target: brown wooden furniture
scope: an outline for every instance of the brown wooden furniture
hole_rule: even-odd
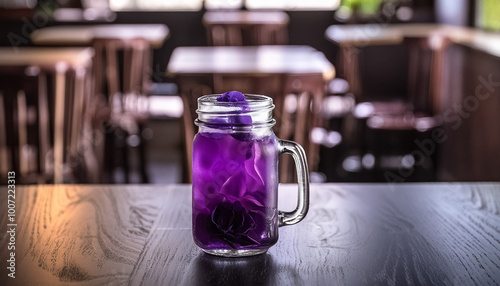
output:
[[[95,180],[94,166],[95,158],[90,118],[95,100],[92,95],[90,81],[93,52],[92,48],[18,48],[16,52],[13,48],[0,48],[0,55],[0,125],[1,136],[0,149],[2,171],[0,177],[5,178],[8,171],[15,171],[23,183],[46,183],[81,182],[77,178],[82,171],[86,172],[90,182]]]
[[[131,171],[137,169],[141,182],[145,183],[149,182],[146,167],[145,148],[141,133],[148,118],[148,91],[151,83],[152,57],[149,44],[144,38],[121,39],[105,38],[95,38],[92,45],[96,51],[96,62],[100,62],[94,70],[95,76],[96,90],[105,92],[104,106],[109,106],[110,113],[99,119],[107,121],[113,129],[108,135],[106,147],[100,157],[101,163],[108,172],[104,181],[113,181],[112,174],[115,169],[119,167],[123,168],[124,179],[125,183],[129,183]],[[128,153],[136,152],[140,161],[136,164],[131,164]],[[132,146],[127,143],[132,136],[138,142]],[[121,164],[115,161],[121,159]]]
[[[435,35],[428,37],[404,37],[403,42],[407,50],[409,61],[408,86],[408,94],[401,97],[401,102],[372,102],[372,113],[364,115],[366,117],[378,116],[375,123],[370,127],[381,129],[423,129],[427,130],[439,125],[438,119],[434,117],[440,114],[440,102],[442,98],[443,85],[441,79],[442,75],[443,77],[444,55],[450,42],[447,37],[440,35]],[[424,117],[434,122],[426,128],[419,126],[419,119]]]
[[[357,135],[349,134],[344,137],[357,141],[346,143],[358,149],[362,156],[366,153],[374,155],[377,162],[376,166],[380,167],[381,156],[404,156],[412,152],[415,147],[413,141],[421,135],[417,133],[426,132],[440,125],[442,121],[440,117],[442,110],[440,103],[445,95],[443,80],[445,61],[445,53],[453,37],[460,34],[457,30],[450,26],[427,25],[416,25],[364,26],[357,26],[331,26],[326,33],[327,38],[340,45],[342,65],[344,74],[352,86],[355,97],[359,104],[354,111],[354,117],[358,124],[350,124],[361,130],[350,130]],[[401,44],[405,46],[409,57],[408,92],[395,102],[386,102],[382,101],[366,102],[361,87],[361,79],[359,71],[359,49],[369,45],[382,45]],[[433,154],[434,162],[427,164],[427,169],[431,169],[437,157]],[[397,168],[402,166],[395,165],[389,168]],[[430,160],[430,158],[424,158],[420,160]],[[405,137],[414,139],[408,141]]]
[[[441,34],[450,34],[455,31],[453,27],[431,24],[379,25],[374,24],[372,25],[331,25],[324,33],[326,38],[340,47],[339,62],[339,74],[349,82],[352,93],[359,98],[363,94],[359,66],[359,55],[362,48],[367,46],[384,45],[391,45],[402,44],[405,36],[412,37],[426,37],[434,33]]]
[[[500,256],[500,217],[498,211],[500,204],[500,183],[442,183],[438,184],[319,184],[311,186],[311,202],[309,212],[305,219],[297,225],[279,228],[279,240],[266,254],[245,258],[220,258],[204,254],[192,241],[191,185],[150,186],[138,185],[48,186],[16,187],[15,245],[16,279],[9,278],[7,265],[9,237],[6,212],[2,213],[0,230],[2,234],[0,258],[0,284],[5,285],[63,285],[74,284],[97,285],[190,285],[255,285],[318,285],[431,284],[496,285],[500,280]],[[280,208],[289,209],[295,208],[296,186],[281,184],[278,193]],[[7,195],[3,195],[0,199],[1,206],[7,206]],[[0,192],[7,194],[7,187],[1,187]]]
[[[202,95],[209,93],[220,93],[230,90],[238,90],[244,93],[255,94],[264,94],[272,97],[276,106],[274,115],[278,123],[276,127],[277,134],[284,139],[292,139],[303,145],[309,158],[309,166],[312,171],[316,163],[316,146],[310,142],[309,136],[312,126],[319,124],[319,114],[318,109],[324,93],[325,81],[334,78],[335,69],[322,53],[308,46],[254,46],[252,47],[179,47],[174,50],[167,68],[168,75],[176,77],[185,105],[184,119],[186,148],[186,173],[190,174],[184,179],[190,180],[191,160],[191,145],[195,131],[193,122],[197,116],[195,112],[197,105],[196,99]],[[300,97],[295,116],[288,113],[284,105],[286,95],[292,93]],[[286,181],[291,179],[284,174],[282,179]],[[292,115],[295,120],[291,123]],[[309,120],[300,120],[304,118]]]
[[[496,56],[500,56],[500,35],[487,32],[471,28],[436,24],[370,24],[366,25],[331,25],[325,32],[325,37],[330,41],[338,45],[341,50],[339,58],[339,74],[343,76],[350,84],[351,90],[354,94],[362,94],[361,85],[361,79],[359,75],[359,57],[360,49],[367,46],[382,45],[393,45],[402,44],[405,38],[422,38],[444,37],[452,43],[460,44]]]
[[[32,34],[32,41],[37,44],[46,45],[90,45],[95,49],[94,74],[95,90],[98,95],[102,97],[100,105],[102,111],[96,115],[96,128],[105,121],[106,139],[100,149],[99,154],[100,165],[104,169],[101,173],[103,182],[114,182],[113,172],[118,168],[123,171],[124,182],[129,183],[132,169],[137,169],[141,182],[146,183],[148,179],[146,167],[145,148],[142,133],[143,127],[148,117],[148,103],[147,96],[151,82],[152,66],[152,49],[160,47],[169,36],[169,29],[163,24],[111,24],[109,25],[68,26],[41,28]],[[137,164],[131,164],[128,153],[135,153],[139,159]],[[127,142],[136,142],[133,146]]]
[[[209,45],[218,46],[237,46],[260,45],[283,45],[288,43],[287,26],[289,21],[289,17],[285,12],[277,11],[215,11],[213,12],[206,12],[203,17],[203,23],[207,32],[207,37]]]

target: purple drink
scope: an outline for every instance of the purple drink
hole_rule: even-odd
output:
[[[269,126],[252,131],[252,116],[248,113],[251,109],[243,94],[232,91],[218,97],[217,102],[227,107],[232,108],[231,112],[223,112],[211,117],[203,124],[198,123],[201,131],[195,137],[193,145],[193,234],[196,244],[206,251],[227,251],[266,250],[278,240],[278,213],[276,208],[277,170],[278,153],[277,140]]]
[[[199,132],[193,140],[192,185],[192,210],[193,236],[195,243],[207,253],[229,257],[247,256],[262,253],[278,241],[278,227],[297,223],[304,218],[307,212],[309,191],[308,172],[304,150],[295,142],[277,139],[272,130],[275,121],[272,117],[273,104],[271,98],[260,95],[244,95],[233,90],[222,95],[206,95],[198,99],[198,118],[194,121],[199,127]],[[278,158],[280,154],[290,154],[295,158],[299,182],[299,195],[297,208],[292,212],[277,211],[278,167]]]
[[[193,234],[196,244],[203,249],[211,250],[230,249],[238,250],[253,249],[266,249],[273,245],[278,239],[277,225],[278,219],[276,206],[277,170],[277,155],[276,138],[274,134],[258,138],[248,136],[247,140],[238,140],[239,136],[232,134],[208,133],[198,133],[195,138],[193,144],[194,153],[193,158]]]

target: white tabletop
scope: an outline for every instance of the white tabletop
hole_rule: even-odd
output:
[[[225,11],[223,12],[206,12],[203,17],[203,22],[206,24],[238,24],[247,25],[264,24],[269,25],[273,24],[278,25],[284,25],[288,24],[289,20],[288,16],[285,12],[277,11]]]
[[[143,38],[149,41],[152,47],[156,48],[161,47],[169,35],[169,30],[167,26],[162,24],[110,24],[106,25],[72,26],[57,26],[44,28],[34,31],[31,37],[32,41],[36,44],[63,45],[87,45],[91,44],[93,39],[125,39]]]
[[[171,57],[166,71],[171,75],[182,74],[188,75],[211,74],[249,74],[253,75],[274,74],[322,74],[326,80],[333,78],[335,73],[335,69],[322,53],[309,46],[249,46],[245,47],[179,47],[174,50]]]
[[[0,48],[0,66],[28,66],[32,65],[51,66],[55,66],[59,64],[68,65],[75,67],[81,66],[90,63],[95,51],[91,48],[57,48],[35,47],[24,47],[15,49],[11,48]]]

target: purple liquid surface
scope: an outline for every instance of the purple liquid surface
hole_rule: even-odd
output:
[[[193,236],[197,245],[204,249],[210,250],[223,249],[233,249],[237,250],[269,248],[278,240],[277,189],[277,159],[278,155],[277,140],[274,134],[263,137],[256,138],[250,133],[198,133],[195,138],[193,144]]]

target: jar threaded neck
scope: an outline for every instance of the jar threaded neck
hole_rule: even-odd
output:
[[[198,98],[198,108],[196,111],[198,117],[195,121],[196,126],[206,126],[214,128],[231,129],[243,129],[245,130],[259,128],[269,128],[275,125],[275,121],[272,116],[272,112],[275,107],[271,98],[263,95],[245,94],[246,101],[234,102],[229,102],[217,101],[218,94],[210,94]]]

